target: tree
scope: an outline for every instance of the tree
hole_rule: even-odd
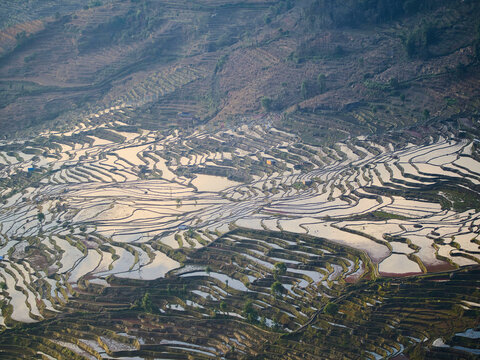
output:
[[[265,316],[261,316],[260,320],[260,324],[263,326],[267,326],[266,320]]]
[[[334,50],[334,56],[339,57],[343,56],[345,53],[345,51],[341,45],[337,45]]]
[[[225,313],[226,312],[228,307],[225,301],[221,301],[220,304],[220,310]]]
[[[271,289],[272,294],[277,297],[277,296],[281,296],[285,289],[281,283],[277,280],[272,284]]]
[[[476,37],[474,41],[473,46],[474,56],[477,61],[480,61],[480,22],[479,22],[476,27]]]
[[[408,15],[416,13],[419,9],[420,5],[420,2],[416,0],[406,0],[403,5],[403,9]]]
[[[478,39],[474,42],[473,46],[475,59],[478,61],[480,61],[480,39]]]
[[[16,39],[18,44],[20,44],[26,40],[27,38],[26,32],[24,31],[20,31],[22,32],[17,33],[15,36]]]
[[[399,78],[393,77],[389,80],[389,84],[392,89],[398,89],[400,85],[398,79]]]
[[[208,264],[205,269],[206,273],[209,274],[210,274],[211,270],[211,268]]]
[[[278,320],[277,318],[278,323],[279,323],[285,327],[290,321],[290,317],[285,313],[283,312],[278,315]]]
[[[325,306],[324,311],[325,313],[333,316],[334,315],[338,312],[339,307],[338,304],[334,303],[329,303]]]
[[[0,282],[0,289],[2,290],[6,290],[7,288],[7,284],[4,282]]]
[[[275,278],[279,275],[283,275],[286,273],[287,269],[287,267],[285,263],[281,262],[276,262],[274,266],[274,272]]]
[[[243,311],[244,316],[246,317],[249,322],[257,322],[258,316],[258,314],[253,305],[253,304],[252,300],[246,300],[248,301],[244,304]]]
[[[308,91],[307,84],[306,80],[304,80],[301,85],[301,94],[304,99],[307,99],[308,95]]]
[[[430,118],[430,113],[428,109],[424,109],[423,114],[423,116],[424,120],[428,120],[429,116]]]
[[[265,109],[263,110],[267,111],[267,112],[271,110],[272,104],[272,99],[267,97],[263,97],[261,100],[261,106]]]
[[[320,94],[324,93],[326,90],[326,78],[325,74],[321,73],[320,73],[317,78],[317,82],[318,90]]]
[[[467,66],[461,62],[457,64],[455,68],[455,75],[460,78],[464,76],[467,71]]]
[[[142,309],[146,312],[151,313],[153,312],[154,308],[149,292],[146,292],[143,297],[141,301],[141,305]]]
[[[422,24],[424,25],[415,28],[409,32],[404,40],[404,45],[408,56],[411,58],[415,56],[418,56],[422,58],[428,58],[430,55],[428,49],[429,45],[430,45],[436,41],[436,37],[437,30],[430,24]]]
[[[45,214],[41,212],[40,211],[37,215],[38,220],[41,222],[43,222],[45,219]]]

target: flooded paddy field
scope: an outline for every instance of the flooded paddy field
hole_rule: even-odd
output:
[[[348,284],[379,277],[394,278],[453,270],[479,263],[480,210],[478,188],[480,173],[478,149],[471,141],[439,137],[423,144],[377,144],[367,138],[352,139],[328,148],[302,145],[296,137],[272,127],[253,123],[214,134],[205,129],[187,133],[150,131],[127,127],[117,120],[96,127],[88,123],[68,133],[43,133],[38,138],[15,144],[0,144],[1,205],[0,210],[0,281],[6,283],[1,293],[2,308],[0,326],[42,321],[79,304],[83,293],[117,291],[118,285],[174,279],[191,294],[187,300],[177,301],[170,285],[171,299],[160,304],[157,312],[209,316],[212,303],[226,302],[214,314],[245,320],[248,316],[236,298],[253,297],[252,309],[262,313],[262,327],[294,332],[314,322],[312,316],[323,310],[326,300],[341,296],[340,288]],[[125,335],[110,334],[94,345],[88,336],[81,344],[56,341],[52,347],[67,347],[74,353],[101,354],[100,348],[110,354],[136,354],[153,339],[134,333],[135,342]],[[173,338],[162,340],[161,347],[208,358],[220,356],[222,348]],[[375,348],[365,356],[373,358],[400,350],[402,345],[397,343]],[[227,342],[240,350],[248,342],[232,332]],[[337,322],[330,324],[321,323],[320,328],[346,326]],[[31,148],[37,149],[35,157],[27,154]],[[278,308],[266,306],[279,301]],[[187,289],[193,282],[197,284],[192,290]]]

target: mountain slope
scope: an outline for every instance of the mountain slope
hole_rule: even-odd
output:
[[[348,2],[342,5],[326,1],[257,1],[140,2],[113,1],[16,25],[17,29],[31,27],[25,34],[7,27],[4,33],[17,31],[16,46],[10,48],[5,37],[1,46],[4,50],[0,63],[0,127],[5,136],[19,130],[52,126],[61,127],[78,120],[79,116],[124,103],[132,107],[138,122],[157,129],[174,125],[177,112],[190,112],[198,122],[210,122],[217,125],[234,120],[243,115],[271,111],[283,114],[281,126],[297,131],[310,142],[332,142],[353,134],[382,132],[410,126],[432,118],[443,119],[459,115],[475,116],[479,99],[478,54],[479,33],[475,24],[480,6],[474,1],[417,2],[415,6],[409,1]],[[178,71],[195,73],[194,77],[168,77]],[[325,129],[337,130],[327,136]],[[299,127],[299,123],[311,125]]]

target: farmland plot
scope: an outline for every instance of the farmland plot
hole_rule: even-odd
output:
[[[50,156],[39,155],[35,162],[28,156],[14,156],[6,150],[0,150],[0,177],[14,176],[26,178],[27,186],[4,186],[1,193],[4,200],[0,208],[0,251],[6,264],[28,263],[31,275],[17,274],[25,279],[16,281],[3,265],[0,271],[8,285],[4,299],[14,307],[10,319],[16,321],[36,321],[64,305],[87,282],[107,287],[110,278],[154,280],[182,265],[184,258],[179,249],[193,251],[215,241],[236,228],[283,233],[304,234],[366,253],[376,275],[397,276],[447,269],[478,263],[478,234],[480,223],[480,206],[458,192],[458,188],[477,195],[474,185],[480,181],[480,170],[475,145],[465,140],[432,139],[430,143],[396,148],[391,144],[376,144],[366,137],[338,144],[330,149],[302,145],[293,135],[262,125],[260,121],[213,135],[206,131],[162,133],[138,129],[133,132],[124,132],[125,125],[107,121],[101,126],[91,124],[89,120],[67,133],[46,133],[39,135],[46,138],[55,135],[53,142],[38,151]],[[345,259],[313,270],[285,256],[274,242],[248,251],[237,248],[231,250],[250,263],[247,278],[260,280],[278,261],[287,263],[291,282],[287,287],[289,296],[295,297],[313,286],[328,291],[336,281],[361,278],[366,260]],[[227,280],[232,291],[247,290],[227,274],[198,272],[188,276],[206,278],[223,286]],[[107,108],[89,116],[97,119],[125,108]],[[367,149],[380,149],[377,155]],[[303,251],[297,249],[294,258]]]

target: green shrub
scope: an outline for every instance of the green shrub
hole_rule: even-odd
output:
[[[333,303],[329,303],[325,306],[324,311],[325,313],[333,316],[333,315],[337,314],[339,307],[337,304]]]
[[[271,286],[271,291],[274,296],[281,296],[285,290],[285,289],[281,283],[277,280]]]
[[[253,323],[258,321],[258,313],[254,307],[253,304],[252,300],[248,300],[244,305],[243,309],[243,313],[245,317],[246,317],[248,321]]]
[[[263,110],[267,111],[267,112],[271,110],[272,104],[273,102],[271,98],[267,97],[263,97],[261,100],[261,106],[265,109]]]

